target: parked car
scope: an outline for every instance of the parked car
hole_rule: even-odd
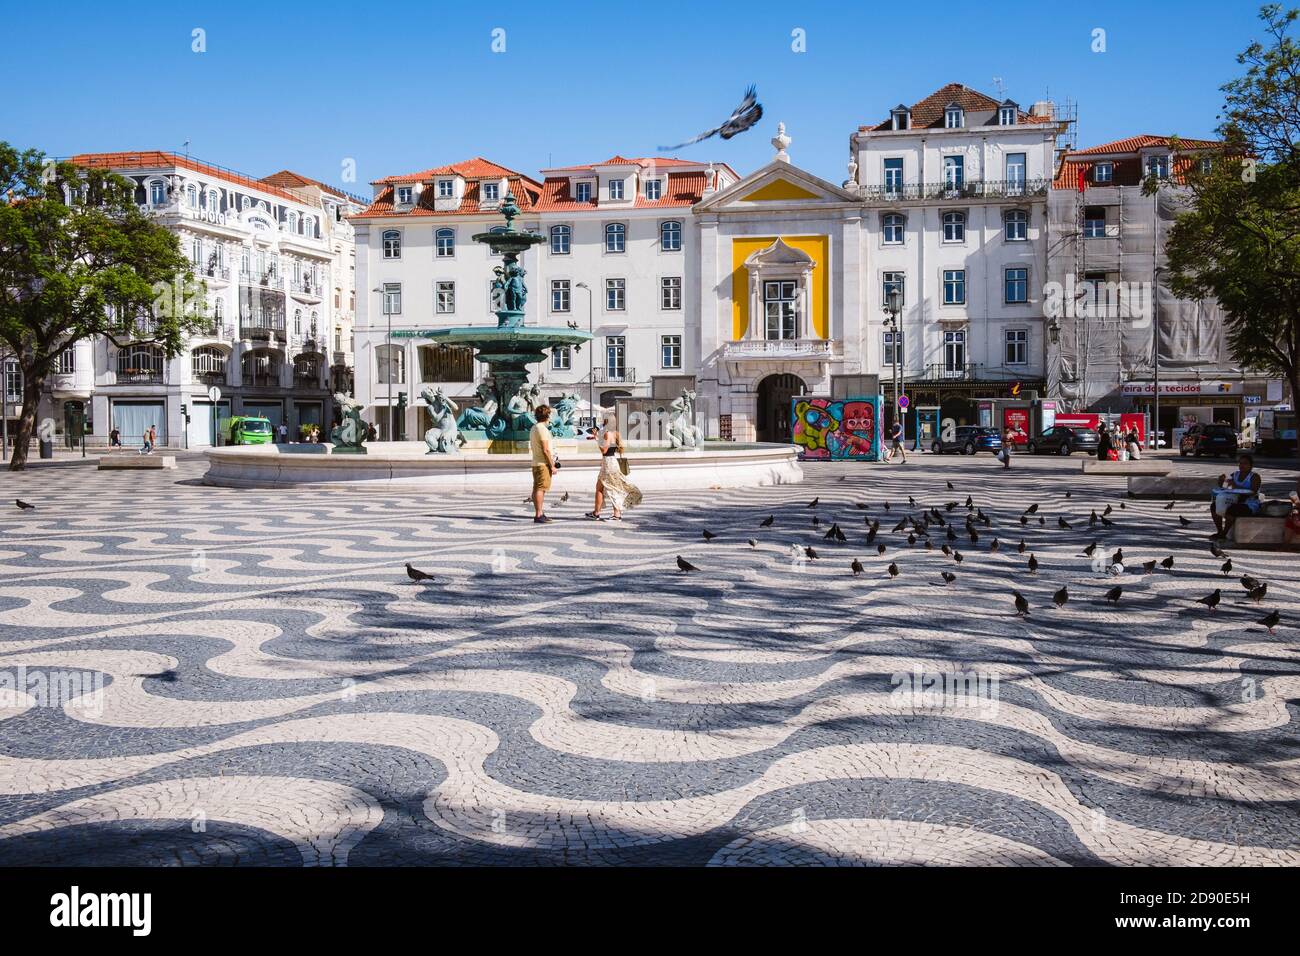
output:
[[[932,443],[931,451],[936,454],[951,452],[958,452],[972,456],[982,449],[995,454],[1002,449],[1002,439],[997,429],[977,426],[957,426],[951,441],[944,441],[941,436]]]
[[[270,422],[267,418],[237,416],[230,419],[230,443],[234,445],[257,444],[264,444],[273,442],[273,430]]]
[[[1098,432],[1093,429],[1068,426],[1052,426],[1042,431],[1037,437],[1027,441],[1026,450],[1029,454],[1046,453],[1056,453],[1062,455],[1069,455],[1078,450],[1096,454],[1100,439]]]
[[[1182,437],[1180,444],[1180,456],[1194,455],[1200,457],[1207,455],[1234,457],[1238,454],[1237,434],[1232,426],[1225,424],[1197,424],[1189,428]]]

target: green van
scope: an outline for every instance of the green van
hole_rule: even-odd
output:
[[[230,418],[230,443],[234,445],[257,444],[264,444],[273,442],[273,427],[267,418],[238,416]]]

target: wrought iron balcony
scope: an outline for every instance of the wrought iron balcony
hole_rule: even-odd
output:
[[[835,358],[839,350],[837,340],[796,338],[798,339],[758,339],[727,342],[723,347],[723,359],[734,361],[755,361],[801,359],[824,361]]]
[[[867,200],[879,202],[894,202],[991,198],[1010,199],[1025,197],[1045,196],[1049,185],[1049,179],[986,180],[968,180],[958,183],[946,181],[937,183],[916,183],[892,185],[864,186],[861,193]]]
[[[241,339],[276,339],[280,341],[286,341],[285,321],[282,317],[276,318],[241,316],[239,328]]]
[[[920,373],[909,369],[904,376],[907,382],[956,381],[1012,381],[1031,375],[1030,366],[1014,367],[987,365],[980,363],[935,363],[925,365]]]
[[[593,369],[593,376],[592,381],[596,384],[621,383],[633,383],[637,381],[635,368],[612,369],[604,366],[598,366]]]

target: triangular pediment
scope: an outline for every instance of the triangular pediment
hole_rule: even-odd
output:
[[[860,200],[857,195],[818,177],[785,161],[776,160],[720,192],[703,200],[696,208],[702,210],[730,208],[753,208],[773,204],[788,206],[804,206],[826,204],[856,203]]]

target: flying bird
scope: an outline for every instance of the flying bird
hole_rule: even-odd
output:
[[[685,572],[698,571],[698,568],[678,555],[676,558],[676,563],[679,570]]]
[[[720,125],[674,146],[659,146],[660,153],[677,150],[717,135],[726,140],[753,127],[763,116],[763,106],[756,100],[756,87],[752,85],[747,88],[741,102],[726,121]]]
[[[1213,612],[1221,600],[1221,590],[1216,588],[1212,593],[1202,598],[1197,599],[1197,603],[1205,604]]]
[[[21,510],[34,510],[36,506],[24,501],[20,499],[15,499],[16,506]]]
[[[1068,602],[1069,597],[1067,588],[1064,586],[1054,593],[1052,597],[1053,602],[1058,609]]]
[[[415,582],[428,581],[434,580],[433,575],[415,568],[409,562],[405,565],[407,573],[409,579]]]
[[[1266,627],[1270,635],[1274,633],[1274,629],[1280,622],[1280,612],[1275,609],[1263,618],[1255,622]]]

